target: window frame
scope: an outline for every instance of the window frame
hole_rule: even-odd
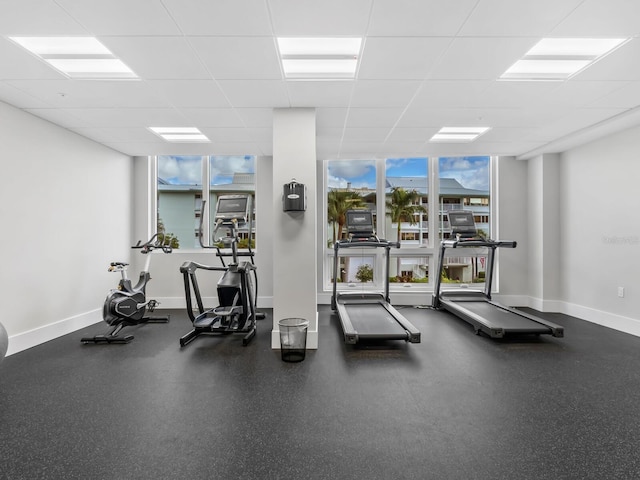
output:
[[[424,157],[428,163],[427,168],[428,206],[428,232],[438,232],[434,235],[430,233],[428,239],[424,244],[404,245],[399,249],[392,248],[390,252],[390,269],[393,269],[393,262],[402,257],[425,258],[429,274],[429,282],[402,283],[390,282],[390,292],[401,293],[415,292],[420,293],[432,292],[435,285],[435,278],[432,273],[437,269],[440,240],[439,236],[440,228],[438,224],[440,213],[440,185],[439,160],[445,155]],[[328,163],[336,160],[328,159],[323,161],[322,194],[322,223],[323,227],[322,256],[323,260],[322,283],[322,292],[332,292],[332,277],[334,251],[330,243],[328,223]],[[386,208],[386,158],[375,159],[376,177],[376,232],[385,232]],[[496,239],[497,227],[496,207],[497,201],[496,184],[496,157],[491,155],[474,155],[480,157],[487,157],[489,164],[489,236]],[[384,249],[378,249],[370,254],[375,256],[374,278],[381,279],[384,268]],[[496,262],[495,277],[492,285],[495,292],[498,288],[498,270]],[[367,283],[367,287],[379,290],[384,289],[381,283]],[[347,291],[347,286],[338,284],[338,291]],[[352,161],[372,161],[372,159],[353,159]],[[395,242],[395,237],[388,239]]]

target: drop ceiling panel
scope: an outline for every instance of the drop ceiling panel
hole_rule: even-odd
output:
[[[137,81],[85,81],[79,80],[73,81],[67,80],[11,80],[7,83],[22,91],[51,105],[60,108],[108,108],[123,107],[130,108],[137,107],[146,108],[151,107],[164,108],[172,106],[167,101],[157,94],[145,82]]]
[[[2,35],[83,35],[87,33],[85,29],[67,13],[53,0],[5,0],[1,2],[2,13],[0,17],[0,31]]]
[[[96,127],[107,127],[111,128],[122,127],[176,126],[184,126],[185,120],[175,109],[147,108],[85,108],[81,109],[60,109],[61,112],[71,115],[79,119],[85,123],[75,126]]]
[[[86,122],[72,113],[73,112],[68,112],[61,109],[51,108],[27,108],[25,111],[43,119],[65,128],[70,128],[86,126]]]
[[[623,36],[628,37],[640,35],[640,24],[638,20],[640,16],[640,2],[633,0],[585,0],[551,32],[554,36],[592,37],[608,36],[613,37]]]
[[[153,143],[158,141],[158,137],[146,128],[135,127],[127,128],[106,128],[84,127],[74,127],[73,131],[101,143],[106,142],[151,142]]]
[[[235,110],[238,116],[246,127],[251,128],[271,128],[273,123],[273,109],[269,108],[237,108]]]
[[[492,102],[487,102],[484,92],[496,83],[494,80],[481,81],[467,80],[446,81],[436,80],[429,80],[422,83],[411,103],[412,107],[431,108],[461,108],[475,106],[493,106]]]
[[[267,0],[271,14],[274,32],[275,36],[362,36],[366,33],[373,0],[348,0],[299,1],[281,0]]]
[[[488,38],[477,37],[473,38],[458,38],[454,39],[447,51],[432,68],[429,79],[455,80],[460,79],[493,80],[498,79],[513,63],[527,52],[537,41],[536,37],[526,38],[507,37],[499,38]]]
[[[0,82],[0,101],[4,102],[22,109],[37,108],[45,108],[52,106],[38,98],[32,96],[20,90],[5,82]]]
[[[183,34],[188,35],[235,35],[239,36],[268,35],[273,35],[270,22],[266,0],[217,0],[213,1],[191,0],[161,0]]]
[[[93,35],[177,35],[181,33],[163,6],[163,3],[156,0],[118,0],[98,1],[76,0],[55,0],[59,5],[77,20],[77,22]]]
[[[393,127],[403,113],[403,108],[350,108],[346,125],[348,128],[359,127]]]
[[[318,108],[316,111],[316,128],[328,128],[333,127],[342,129],[345,125],[348,112],[348,108]]]
[[[173,36],[141,37],[127,36],[101,38],[101,41],[139,76],[144,79],[210,79],[211,76],[191,46],[188,40],[183,37]]]
[[[237,110],[230,108],[210,108],[188,107],[177,108],[188,123],[194,126],[201,127],[237,128],[246,126],[240,117]]]
[[[640,81],[638,82],[627,82],[621,87],[587,105],[588,107],[603,108],[635,108],[640,106]]]
[[[375,0],[373,7],[368,34],[372,36],[452,36],[456,34],[476,5],[477,0],[460,0],[453,2],[449,0]]]
[[[217,79],[281,79],[282,77],[279,61],[273,37],[191,37],[190,42],[198,56],[203,62],[211,75]]]
[[[390,79],[421,80],[427,77],[437,59],[442,55],[452,40],[444,37],[436,38],[412,37],[369,37],[366,41],[358,74],[358,79]]]
[[[480,0],[459,32],[460,36],[531,36],[540,37],[548,35],[556,26],[584,0],[536,0],[536,2],[507,0]]]
[[[240,108],[286,108],[290,106],[283,80],[220,80],[218,83],[221,88],[233,107]]]
[[[578,74],[574,78],[581,81],[592,80],[620,80],[635,81],[640,80],[640,62],[637,61],[640,56],[640,39],[636,38],[623,45],[613,52]]]
[[[360,80],[354,87],[350,105],[353,107],[366,107],[372,105],[376,105],[380,107],[404,107],[409,104],[421,85],[421,81],[385,80]]]
[[[288,94],[292,107],[339,107],[349,105],[355,82],[353,81],[310,81],[301,80],[297,81],[286,81],[286,86]]]
[[[63,79],[67,77],[45,63],[34,55],[29,54],[26,50],[9,40],[4,38],[0,38],[0,79]]]
[[[173,107],[210,108],[228,108],[230,105],[224,93],[216,82],[212,80],[151,80],[146,83],[152,88]]]
[[[355,127],[344,129],[343,141],[348,142],[354,141],[369,140],[375,141],[377,142],[384,141],[390,132],[390,128],[386,127],[362,128]]]

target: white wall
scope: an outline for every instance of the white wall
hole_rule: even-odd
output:
[[[132,221],[132,166],[130,158],[52,124],[0,102],[0,162],[3,171],[0,193],[0,219],[3,229],[0,262],[3,271],[0,281],[2,296],[2,321],[10,337],[8,354],[14,353],[101,320],[101,310],[107,291],[117,284],[117,275],[106,272],[109,262],[115,260],[128,261]]]
[[[640,163],[637,158],[640,147],[640,127],[636,127],[563,153],[560,160],[561,192],[560,196],[561,222],[560,266],[564,308],[564,312],[614,328],[640,335],[640,285],[638,274],[640,270],[640,197],[638,193],[640,174]],[[618,297],[617,287],[624,287],[624,298]]]

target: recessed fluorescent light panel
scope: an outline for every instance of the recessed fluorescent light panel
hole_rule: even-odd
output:
[[[455,143],[466,143],[474,141],[481,135],[487,132],[491,127],[443,127],[428,141],[432,142]]]
[[[279,37],[277,42],[284,74],[287,79],[350,79],[355,78],[362,41],[362,38],[313,38]]]
[[[37,56],[65,75],[74,79],[138,79],[137,75],[127,66],[94,37],[8,37],[13,41]]]
[[[194,127],[148,127],[151,131],[165,140],[165,141],[181,143],[207,143],[211,141],[202,133],[201,133],[199,129]]]
[[[602,39],[586,38],[546,38],[541,40],[499,78],[506,80],[565,80],[586,68],[593,63],[622,45],[629,39],[617,38]]]

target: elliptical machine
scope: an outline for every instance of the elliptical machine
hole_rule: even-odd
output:
[[[140,249],[141,253],[147,255],[144,267],[135,286],[128,277],[127,272],[128,263],[120,262],[112,262],[109,267],[108,272],[117,272],[121,274],[121,278],[116,289],[110,290],[105,300],[103,308],[103,319],[109,326],[113,327],[108,333],[89,337],[82,337],[81,342],[86,344],[91,343],[128,343],[135,337],[131,335],[117,336],[124,327],[137,325],[145,323],[168,323],[171,316],[145,316],[146,311],[153,312],[159,303],[155,300],[146,298],[146,286],[151,278],[149,271],[152,251],[159,248],[165,253],[172,253],[172,248],[169,243],[170,239],[165,236],[162,242],[156,233],[151,239],[144,243],[138,242],[132,249]]]
[[[257,295],[257,280],[256,267],[253,260],[254,254],[251,248],[253,210],[251,204],[251,195],[223,195],[218,198],[215,217],[216,223],[212,236],[215,243],[221,243],[225,249],[230,249],[232,253],[224,253],[218,245],[211,246],[203,244],[202,221],[205,214],[206,200],[202,202],[199,240],[203,248],[216,249],[216,254],[222,263],[220,267],[205,265],[190,261],[183,264],[179,269],[183,276],[187,311],[193,326],[192,330],[180,338],[180,346],[183,347],[202,334],[226,335],[235,333],[244,334],[242,345],[247,346],[256,333],[256,319],[264,318],[264,314],[256,313]],[[204,308],[196,273],[198,269],[225,272],[217,283],[219,306],[212,309]],[[248,226],[248,252],[238,252],[238,232],[243,226]],[[216,232],[221,228],[225,228],[228,234],[216,240]],[[227,266],[223,258],[231,256],[231,263]],[[249,257],[249,261],[239,261],[239,257]],[[194,296],[197,307],[197,316],[194,312]]]

